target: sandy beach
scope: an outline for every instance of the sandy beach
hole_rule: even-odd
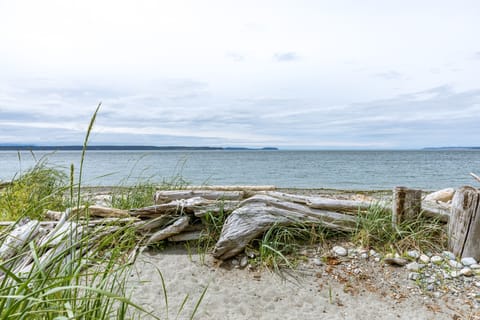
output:
[[[445,297],[437,299],[419,294],[407,280],[407,273],[404,269],[387,266],[380,267],[372,262],[366,262],[359,267],[360,272],[350,272],[341,264],[336,266],[316,265],[310,261],[301,264],[293,274],[284,278],[268,270],[252,270],[247,267],[241,270],[235,261],[226,261],[221,264],[208,255],[202,256],[189,252],[182,245],[160,251],[146,251],[140,254],[131,274],[128,286],[134,301],[161,317],[175,319],[187,293],[189,297],[182,312],[178,315],[178,319],[189,319],[204,288],[209,287],[194,319],[403,319],[478,319],[479,312],[462,303],[461,299],[452,299]],[[168,312],[165,304],[159,269],[165,280],[168,298]]]

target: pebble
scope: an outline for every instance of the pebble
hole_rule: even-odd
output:
[[[421,254],[419,258],[419,261],[425,264],[428,264],[430,262],[430,258],[426,255],[425,254]]]
[[[323,264],[321,260],[317,258],[313,259],[313,264],[317,266],[322,266]]]
[[[410,271],[418,271],[424,267],[424,265],[420,264],[419,264],[416,262],[412,262],[406,265],[406,269]]]
[[[408,279],[411,280],[415,281],[419,279],[420,278],[420,274],[416,272],[410,272],[408,275]]]
[[[243,256],[241,260],[240,261],[240,267],[243,268],[247,266],[248,264],[248,260],[247,256]]]
[[[464,276],[469,277],[473,276],[474,274],[473,270],[467,267],[464,268],[459,271],[460,274]]]
[[[477,264],[477,261],[472,257],[466,257],[461,259],[461,263],[466,266],[470,266],[471,265]]]
[[[415,250],[409,250],[411,251],[407,251],[407,256],[414,259],[418,259],[420,256],[420,255],[419,251]]]
[[[471,269],[480,269],[480,264],[473,264],[469,266]]]
[[[368,259],[369,257],[368,252],[363,252],[361,253],[360,254],[360,258],[364,259]]]
[[[403,266],[407,265],[408,262],[409,261],[403,258],[385,258],[383,261],[388,264],[392,265]]]
[[[233,266],[238,266],[239,265],[239,261],[237,259],[233,259],[232,258],[231,263]]]
[[[449,260],[448,262],[449,266],[453,268],[460,269],[463,267],[462,263],[459,262],[455,260]]]
[[[450,274],[451,277],[454,278],[458,278],[460,276],[460,272],[458,271],[451,271]],[[446,279],[448,278],[446,277],[445,277]]]
[[[426,288],[427,290],[428,291],[434,291],[435,288],[433,284],[429,284],[429,286],[428,284]]]
[[[347,255],[347,251],[344,247],[338,246],[334,246],[332,249],[333,252],[338,256],[345,256]]]
[[[370,256],[378,257],[378,253],[374,250],[372,248],[369,252]]]
[[[455,256],[452,252],[448,251],[443,251],[442,253],[443,257],[444,257],[449,260],[455,260],[456,257]]]
[[[443,262],[443,258],[437,255],[435,255],[431,257],[430,260],[431,262],[435,264],[439,264]]]

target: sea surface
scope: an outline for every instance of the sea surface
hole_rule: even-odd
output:
[[[395,186],[404,186],[429,190],[466,185],[479,185],[468,173],[473,172],[480,174],[480,150],[416,151],[292,151],[281,150],[277,151],[88,151],[84,163],[83,185],[99,186],[130,185],[144,181],[158,183],[175,179],[181,177],[191,185],[271,185],[288,188],[331,188],[355,190],[376,190],[391,189]],[[77,181],[81,154],[77,151],[65,151],[51,152],[41,151],[31,152],[0,151],[0,180],[8,181],[33,166],[42,159],[50,166],[58,167],[68,173],[73,163]]]

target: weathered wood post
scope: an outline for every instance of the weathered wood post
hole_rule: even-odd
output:
[[[394,227],[399,224],[403,221],[417,218],[421,211],[421,200],[422,194],[421,190],[411,189],[405,188],[407,187],[398,186],[393,189],[392,219],[392,223]]]
[[[452,207],[451,214],[448,225],[448,244],[449,248],[456,256],[463,257],[473,257],[477,260],[480,260],[480,190],[466,186],[461,188],[456,192],[452,202]]]

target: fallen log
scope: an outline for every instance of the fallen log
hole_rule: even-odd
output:
[[[176,235],[180,233],[187,227],[188,227],[190,219],[189,216],[183,216],[178,219],[171,225],[155,233],[147,240],[146,244],[148,245],[168,238],[174,235]]]
[[[313,209],[303,205],[284,201],[265,195],[257,195],[241,202],[239,208],[233,211],[228,217],[222,229],[221,235],[213,250],[213,257],[224,260],[234,256],[244,250],[248,243],[263,233],[274,225],[289,225],[301,223],[317,223],[331,229],[346,231],[353,231],[356,225],[356,218],[352,216],[340,214],[335,212]]]
[[[241,200],[244,196],[244,191],[226,191],[204,190],[168,190],[166,191],[157,191],[154,196],[155,204],[159,204],[167,202],[174,200],[194,198],[195,197],[200,197],[204,199],[211,200]]]
[[[238,201],[230,201],[227,200],[223,201],[218,201],[214,203],[205,205],[206,206],[195,206],[192,208],[195,216],[200,218],[205,216],[206,214],[210,213],[214,215],[218,215],[222,212],[230,212],[237,208],[240,202]]]
[[[130,215],[132,216],[148,218],[150,217],[164,215],[175,214],[179,214],[183,213],[187,211],[193,213],[195,208],[201,206],[205,206],[215,204],[215,201],[210,200],[200,197],[191,197],[193,198],[181,199],[177,199],[172,201],[168,203],[159,204],[151,206],[130,210]]]
[[[277,188],[273,185],[265,185],[261,186],[261,185],[257,186],[247,185],[226,185],[221,186],[187,186],[182,189],[189,190],[203,190],[224,191],[251,191],[249,192],[258,191],[272,191],[276,189]]]
[[[313,197],[307,200],[306,205],[311,208],[338,211],[350,211],[367,210],[374,204],[371,202],[367,202],[348,200],[340,200],[324,198],[318,197],[314,198]]]
[[[3,241],[0,247],[0,260],[4,260],[8,259],[12,257],[26,244],[37,235],[40,225],[37,220],[32,220],[22,225],[17,227],[10,232]]]
[[[131,217],[127,211],[119,209],[107,207],[97,206],[82,206],[77,208],[72,208],[71,213],[74,216],[78,215],[79,216],[86,216],[87,214],[91,217],[116,218],[122,218]]]

